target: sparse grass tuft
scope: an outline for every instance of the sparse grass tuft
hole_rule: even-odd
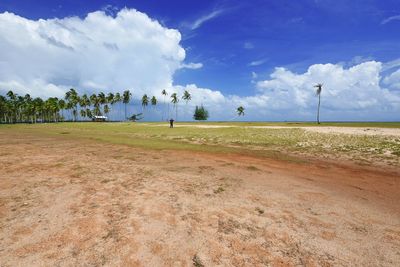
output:
[[[220,186],[216,189],[214,189],[214,194],[218,194],[223,192],[226,190],[221,186]]]
[[[260,169],[254,166],[247,166],[247,170],[254,171],[260,171]]]

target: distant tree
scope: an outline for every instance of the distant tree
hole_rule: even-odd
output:
[[[142,98],[142,106],[143,110],[146,108],[149,103],[149,99],[147,95],[148,94],[144,94]]]
[[[191,99],[191,94],[186,90],[185,90],[183,95],[182,98],[185,102],[186,100],[186,105]]]
[[[200,107],[196,106],[193,117],[196,120],[207,120],[209,116],[209,114],[207,110],[201,105]]]
[[[65,100],[68,101],[67,109],[72,109],[73,116],[73,120],[76,121],[76,118],[78,114],[77,106],[80,101],[78,94],[74,88],[71,88],[70,90],[66,92],[65,96]]]
[[[319,115],[320,117],[320,104],[322,88],[323,84],[319,83],[313,86],[318,89],[316,89],[316,94],[318,97],[318,101],[317,118],[317,123],[320,124]]]
[[[151,99],[151,105],[155,107],[157,104],[157,100],[155,96],[154,95]]]
[[[103,108],[103,109],[105,116],[108,116],[108,114],[110,111],[108,104],[105,104]]]
[[[86,118],[87,113],[86,115],[86,109],[81,109],[80,112],[80,114],[82,118]]]
[[[127,105],[129,104],[131,97],[132,94],[131,94],[129,90],[126,90],[123,92],[122,101],[125,105],[125,121],[127,118]]]
[[[166,106],[166,97],[168,94],[166,90],[164,89],[161,94],[164,96],[164,110],[162,114],[162,121],[164,121],[164,114]],[[169,102],[168,105],[168,111],[167,118],[169,115]]]
[[[245,108],[241,106],[239,106],[236,111],[237,111],[238,116],[244,116],[245,115],[244,110],[245,112]]]
[[[172,102],[176,111],[176,115],[175,120],[177,120],[178,114],[178,105],[179,99],[177,95],[177,93],[173,93],[171,96],[171,104]]]

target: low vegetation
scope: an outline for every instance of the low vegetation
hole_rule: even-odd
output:
[[[139,147],[154,149],[165,149],[239,153],[288,159],[295,160],[290,156],[303,155],[348,159],[364,162],[374,161],[378,162],[382,160],[395,165],[399,164],[400,154],[400,138],[395,136],[338,134],[332,133],[327,134],[306,131],[300,128],[289,127],[285,128],[252,128],[235,126],[248,124],[231,124],[232,127],[214,128],[180,127],[169,129],[167,125],[155,123],[64,123],[56,124],[9,125],[0,126],[0,130],[11,131],[24,131],[31,134],[42,134],[62,136],[66,138],[82,138],[98,140],[106,142],[131,145]],[[397,126],[393,124],[388,126]],[[222,123],[221,125],[229,126]]]

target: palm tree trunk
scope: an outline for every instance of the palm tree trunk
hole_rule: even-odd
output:
[[[162,121],[164,121],[165,105],[165,94],[164,96],[164,101],[163,106],[162,117]]]
[[[320,112],[320,93],[319,95],[318,109],[317,116],[317,123],[320,124],[319,116]]]

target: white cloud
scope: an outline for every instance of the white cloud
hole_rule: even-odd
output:
[[[387,18],[383,20],[382,20],[381,24],[383,25],[395,20],[400,20],[400,15],[395,15],[397,16],[392,16]]]
[[[203,64],[201,63],[190,63],[186,64],[182,64],[180,68],[195,69],[199,69],[203,67]]]
[[[316,99],[313,85],[317,83],[323,83],[322,100],[322,105],[325,110],[328,118],[332,119],[339,118],[344,114],[348,115],[340,119],[369,119],[374,120],[383,116],[399,119],[400,103],[400,95],[380,86],[382,66],[382,62],[370,61],[352,67],[347,69],[339,65],[329,64],[317,64],[310,66],[306,72],[302,74],[296,74],[284,68],[276,68],[268,80],[258,82],[257,86],[261,94],[271,96],[272,101],[269,107],[278,110],[286,110],[294,115],[296,111],[311,112],[315,107]],[[394,82],[388,78],[387,83]]]
[[[400,69],[392,73],[386,77],[385,77],[383,81],[385,85],[389,87],[390,89],[399,90],[400,90]]]
[[[268,60],[264,59],[259,60],[253,61],[248,64],[248,66],[258,66],[263,64]]]
[[[215,18],[222,14],[224,11],[223,9],[219,9],[213,11],[208,14],[204,15],[197,19],[193,22],[188,24],[188,27],[192,30],[194,30],[200,27],[206,22]]]
[[[29,93],[33,96],[63,96],[65,91],[71,87],[77,88],[79,92],[120,91],[127,89],[133,90],[134,97],[139,98],[142,94],[155,95],[162,101],[161,90],[176,91],[181,97],[184,90],[191,91],[193,98],[187,105],[181,100],[183,118],[190,119],[193,105],[204,104],[210,111],[211,119],[228,120],[235,118],[235,108],[242,104],[246,109],[246,118],[252,120],[310,120],[314,118],[317,101],[314,91],[313,85],[319,82],[323,83],[321,119],[339,120],[343,119],[356,120],[400,120],[400,70],[393,72],[385,77],[381,77],[385,71],[392,69],[398,65],[398,59],[384,64],[374,61],[365,62],[346,68],[338,64],[312,64],[305,73],[298,74],[284,68],[276,68],[269,79],[257,82],[256,92],[247,96],[225,95],[218,91],[191,84],[185,86],[173,84],[173,75],[180,68],[198,69],[202,67],[202,63],[183,63],[185,58],[185,50],[180,46],[181,36],[178,31],[164,27],[143,13],[130,9],[123,9],[113,16],[108,16],[102,11],[89,13],[86,18],[71,17],[62,19],[30,20],[7,12],[0,14],[0,50],[8,52],[0,53],[0,94],[12,89],[19,94]],[[262,65],[266,59],[250,62],[250,66]],[[254,71],[251,78],[255,83],[258,76]],[[198,27],[206,20],[198,21]]]
[[[399,67],[400,67],[400,58],[384,63],[383,66],[382,70],[384,71]]]
[[[176,30],[168,29],[151,19],[145,14],[132,9],[123,9],[117,13],[115,17],[107,15],[101,11],[90,13],[83,19],[76,17],[70,17],[61,19],[31,20],[7,12],[0,14],[0,49],[8,53],[0,53],[0,91],[13,90],[22,94],[30,91],[34,95],[45,96],[54,95],[59,97],[66,88],[75,87],[81,90],[95,91],[107,89],[107,91],[130,89],[137,92],[158,90],[165,87],[172,86],[172,75],[180,68],[185,56],[185,50],[180,46],[181,34]]]

